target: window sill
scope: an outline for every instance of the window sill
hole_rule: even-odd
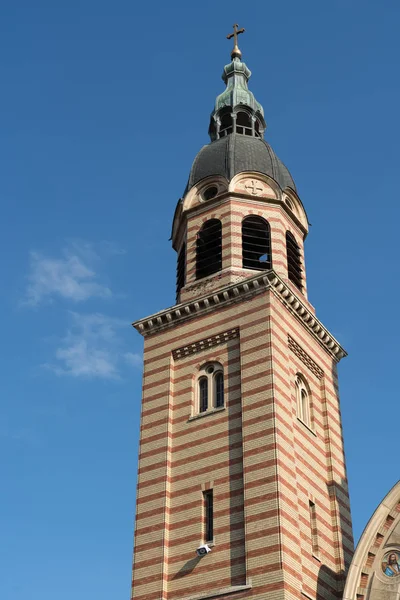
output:
[[[193,415],[188,419],[189,422],[201,418],[217,413],[222,412],[226,410],[226,406],[222,406],[224,407],[219,407],[210,409],[204,412]]]
[[[310,433],[316,437],[317,437],[317,435],[314,429],[313,429],[302,420],[301,418],[297,417],[297,421],[302,424],[302,426],[306,428]]]
[[[321,559],[319,555],[316,553],[312,553],[312,557],[317,561],[320,563],[321,563]]]
[[[261,266],[253,267],[245,266],[247,267],[242,266],[242,270],[245,271],[264,271],[271,270],[271,267],[265,267]]]
[[[315,600],[315,598],[307,593],[305,591],[301,590],[301,595],[309,600]]]

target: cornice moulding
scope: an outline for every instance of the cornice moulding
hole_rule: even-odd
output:
[[[145,337],[175,326],[195,317],[209,313],[217,307],[226,306],[264,292],[269,289],[303,325],[337,362],[348,354],[315,316],[272,269],[261,274],[250,277],[235,284],[231,284],[199,298],[176,305],[133,323],[134,328]]]

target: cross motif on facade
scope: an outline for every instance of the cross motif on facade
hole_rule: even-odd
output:
[[[251,183],[246,183],[245,188],[245,189],[250,191],[252,195],[258,195],[258,193],[263,191],[263,187],[259,184],[259,185],[256,184],[258,183],[253,180],[251,180]]]

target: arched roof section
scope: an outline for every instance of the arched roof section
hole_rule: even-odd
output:
[[[400,567],[393,565],[393,570],[388,569],[388,562],[395,559],[389,555],[396,555],[400,566],[400,481],[398,481],[378,506],[367,525],[356,548],[348,573],[343,596],[343,600],[380,600],[399,597],[400,591]]]
[[[249,137],[234,133],[225,137],[221,138],[202,148],[194,160],[184,195],[197,183],[206,177],[220,175],[230,182],[236,174],[246,171],[255,171],[269,176],[277,182],[282,190],[289,188],[295,191],[296,187],[293,179],[287,168],[279,159],[270,146],[264,139],[257,137]]]

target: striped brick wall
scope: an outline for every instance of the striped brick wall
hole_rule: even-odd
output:
[[[136,600],[182,600],[202,596],[224,598],[306,598],[331,600],[340,597],[343,573],[352,555],[352,538],[335,361],[313,334],[288,310],[269,288],[247,300],[222,306],[145,337],[143,392],[132,597]],[[218,361],[224,368],[226,408],[196,418],[194,391],[197,371],[208,361]],[[214,491],[214,545],[211,552],[202,558],[196,557],[195,550],[203,541],[202,492],[211,487]],[[311,393],[312,420],[309,428],[297,418],[294,380],[298,372],[305,378]],[[288,225],[277,207],[269,207],[268,219],[273,233],[272,251],[278,249]],[[242,216],[249,209],[233,202],[214,214],[224,222],[240,229]],[[239,268],[240,254],[236,230],[223,251],[230,268]],[[309,502],[315,504],[319,553],[312,555]],[[189,239],[195,232],[203,215],[189,223]],[[279,259],[273,266],[278,271]]]
[[[296,293],[300,294],[303,300],[307,301],[307,293],[304,254],[304,246],[303,233],[298,226],[281,206],[276,204],[269,204],[264,201],[250,200],[244,201],[228,197],[212,206],[205,206],[188,215],[186,239],[187,248],[186,267],[186,285],[181,291],[180,298],[181,302],[197,296],[206,291],[219,288],[247,277],[254,274],[254,270],[242,269],[242,222],[245,217],[251,215],[261,216],[268,221],[271,231],[271,242],[272,264],[274,270]],[[210,219],[219,219],[222,224],[222,271],[202,280],[196,281],[196,243],[197,235],[204,223]],[[291,232],[299,245],[302,259],[303,279],[303,289],[302,293],[288,280],[286,246],[286,231]]]

